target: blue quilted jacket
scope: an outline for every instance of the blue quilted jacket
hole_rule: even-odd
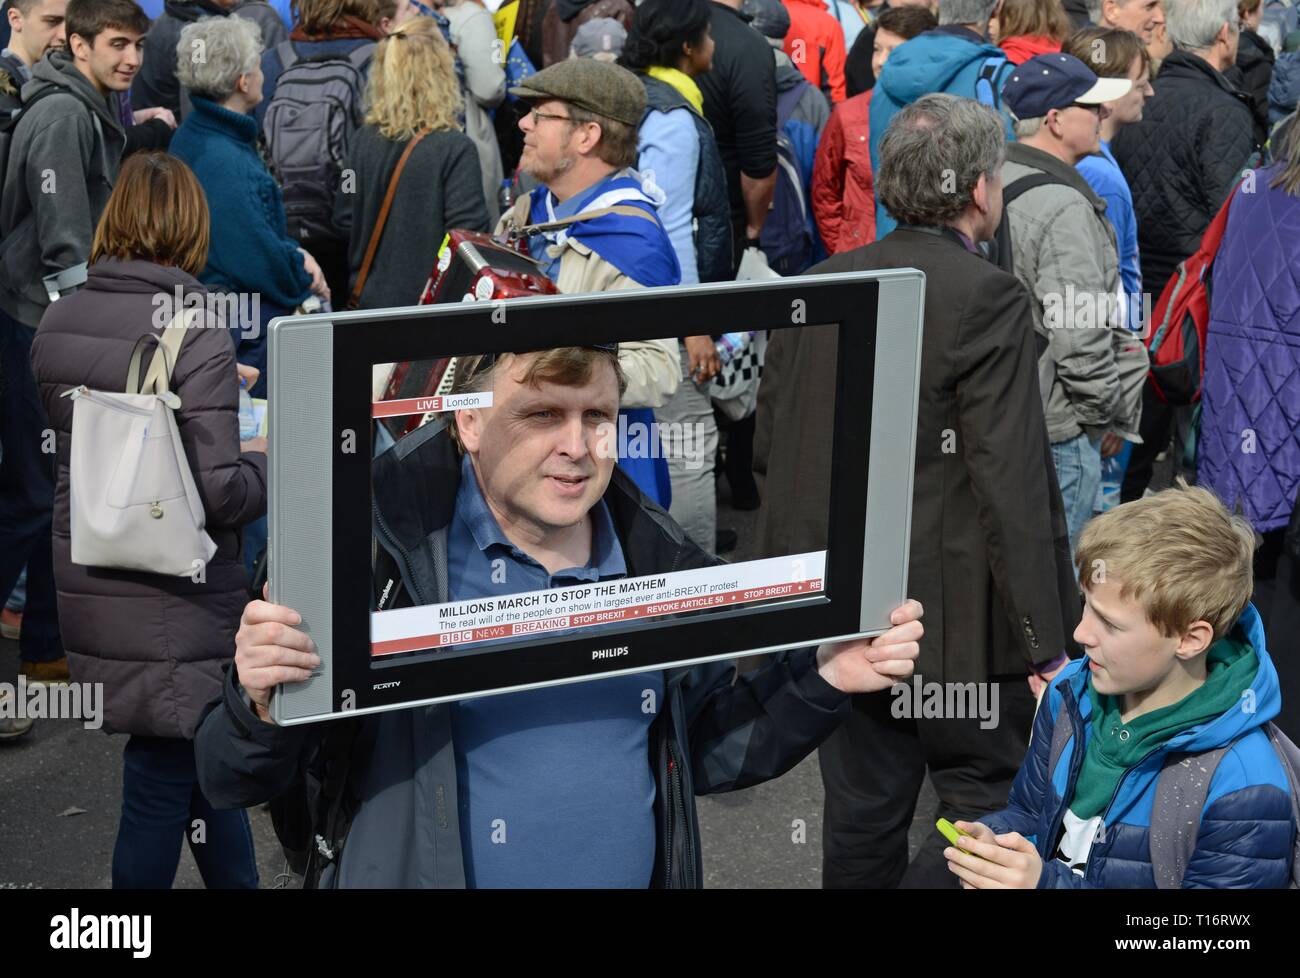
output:
[[[1300,267],[1294,258],[1300,251],[1300,200],[1271,185],[1279,167],[1257,170],[1234,192],[1226,231],[1214,264],[1210,316],[1206,347],[1197,483],[1212,489],[1229,508],[1240,507],[1242,513],[1260,533],[1287,526],[1300,486]],[[1253,193],[1243,192],[1253,181]]]
[[[981,820],[997,833],[1018,832],[1036,844],[1044,865],[1038,888],[1155,888],[1149,845],[1149,831],[1157,779],[1168,751],[1200,752],[1233,742],[1215,772],[1202,814],[1197,844],[1184,876],[1183,888],[1279,888],[1288,886],[1294,833],[1286,775],[1262,727],[1277,714],[1281,702],[1277,674],[1264,646],[1264,628],[1255,608],[1249,605],[1236,625],[1237,634],[1251,644],[1259,657],[1259,667],[1248,696],[1221,716],[1180,733],[1125,773],[1104,813],[1104,834],[1091,848],[1085,876],[1078,876],[1054,856],[1057,838],[1091,733],[1088,659],[1072,663],[1052,683],[1035,721],[1030,752],[1014,781],[1007,809]],[[1054,725],[1063,701],[1074,731],[1053,772],[1047,770]]]

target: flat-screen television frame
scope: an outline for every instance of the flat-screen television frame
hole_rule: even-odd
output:
[[[888,613],[906,598],[924,295],[924,273],[907,269],[771,280],[285,317],[269,325],[270,516],[268,554],[270,600],[297,609],[323,660],[310,680],[278,687],[270,711],[278,724],[295,724],[660,669],[880,634],[889,627]],[[371,656],[372,567],[372,367],[377,364],[655,338],[668,331],[680,335],[789,328],[838,329],[837,381],[824,590],[812,596],[543,636],[520,643],[495,643],[472,655],[439,656],[437,651],[389,658]]]

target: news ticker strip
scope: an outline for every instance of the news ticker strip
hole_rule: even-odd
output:
[[[378,656],[666,616],[782,598],[813,596],[823,591],[826,551],[821,551],[672,573],[618,579],[549,590],[542,590],[376,612],[371,615],[371,654]]]

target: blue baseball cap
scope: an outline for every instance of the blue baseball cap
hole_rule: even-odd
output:
[[[1044,117],[1051,109],[1063,109],[1073,104],[1094,105],[1115,100],[1131,90],[1132,82],[1126,78],[1098,78],[1084,62],[1070,55],[1057,52],[1035,56],[1016,68],[1003,86],[1003,101],[1017,119],[1034,119]]]

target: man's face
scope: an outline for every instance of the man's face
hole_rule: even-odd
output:
[[[1121,598],[1122,584],[1112,579],[1103,584],[1092,584],[1084,591],[1085,605],[1081,621],[1073,636],[1084,648],[1089,657],[1092,682],[1099,694],[1122,695],[1155,689],[1175,669],[1180,638],[1163,636],[1147,617],[1145,610],[1137,600]]]
[[[104,94],[114,91],[127,91],[142,63],[143,55],[144,35],[111,27],[99,33],[92,45],[76,34],[70,37],[69,42],[79,67],[89,80]]]
[[[536,386],[524,383],[525,369],[536,354],[504,357],[493,372],[492,407],[458,411],[456,419],[461,440],[473,460],[485,498],[500,523],[511,524],[539,537],[579,524],[605,492],[617,459],[607,448],[607,424],[616,424],[620,393],[614,368],[607,358],[597,357],[586,385],[568,386],[542,381]]]
[[[524,146],[519,167],[544,185],[549,185],[559,176],[573,167],[577,161],[577,154],[569,147],[575,127],[570,120],[568,103],[553,99],[536,103],[530,113],[524,115],[518,124],[524,135]]]
[[[1127,76],[1133,85],[1129,92],[1120,98],[1106,105],[1119,125],[1125,125],[1141,121],[1144,101],[1154,94],[1150,81],[1149,71],[1142,57],[1137,57],[1134,61]]]
[[[7,7],[6,12],[12,31],[10,46],[28,65],[35,64],[48,50],[64,47],[66,43],[65,28],[65,13],[68,0],[39,0],[25,16],[14,7]]]
[[[1114,26],[1132,31],[1140,37],[1144,44],[1148,44],[1152,41],[1156,27],[1164,22],[1164,12],[1160,0],[1104,0],[1104,19]]]
[[[1104,105],[1073,105],[1051,111],[1056,115],[1059,129],[1059,137],[1067,154],[1077,162],[1087,156],[1098,152],[1100,148],[1101,122],[1110,115],[1110,110]]]
[[[905,41],[904,37],[879,28],[876,33],[873,47],[872,66],[873,74],[878,77],[891,52]]]

